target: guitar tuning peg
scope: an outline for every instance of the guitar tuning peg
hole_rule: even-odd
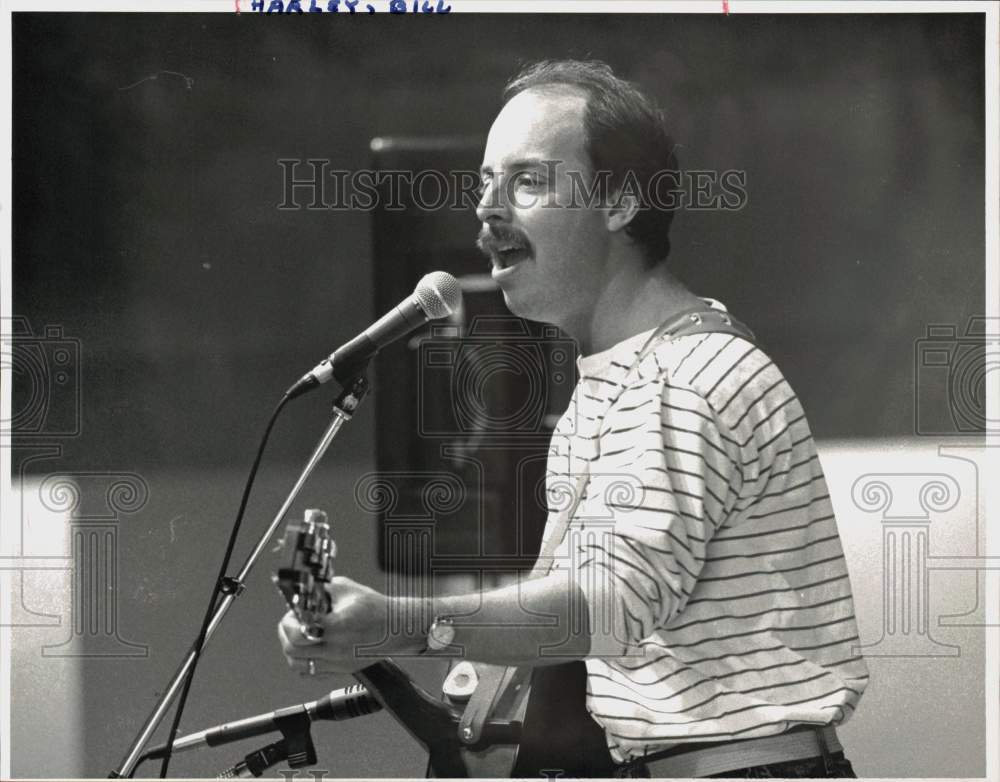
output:
[[[311,522],[319,524],[327,524],[328,517],[325,511],[318,509],[306,509],[304,513],[304,520],[307,522]]]

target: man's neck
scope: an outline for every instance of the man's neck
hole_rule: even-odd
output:
[[[632,336],[655,328],[671,316],[695,306],[704,305],[704,301],[690,292],[661,265],[647,269],[639,262],[618,267],[603,288],[591,311],[573,327],[567,327],[565,331],[578,340],[582,355],[589,355],[603,351]]]

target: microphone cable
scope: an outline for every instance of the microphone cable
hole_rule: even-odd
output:
[[[181,718],[211,621],[214,615],[219,598],[223,591],[226,575],[245,512],[251,490],[268,440],[279,415],[291,397],[286,392],[273,410],[261,440],[245,484],[239,507],[222,562],[200,630],[193,647],[194,653],[190,667],[185,677],[183,688],[180,694],[166,744],[167,748],[160,767],[160,778],[165,780],[172,753],[172,747],[178,731]],[[128,777],[133,777],[135,772],[134,767]]]

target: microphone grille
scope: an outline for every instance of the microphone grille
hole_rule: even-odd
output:
[[[462,298],[461,288],[457,279],[450,274],[442,271],[435,271],[424,276],[418,283],[414,293],[421,308],[429,319],[436,319],[445,317],[455,311],[460,305]]]

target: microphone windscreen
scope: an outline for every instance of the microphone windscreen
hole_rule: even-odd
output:
[[[460,305],[462,298],[461,288],[456,278],[450,274],[442,271],[435,271],[424,276],[418,283],[414,292],[421,308],[429,319],[436,319],[445,317],[455,311]]]

